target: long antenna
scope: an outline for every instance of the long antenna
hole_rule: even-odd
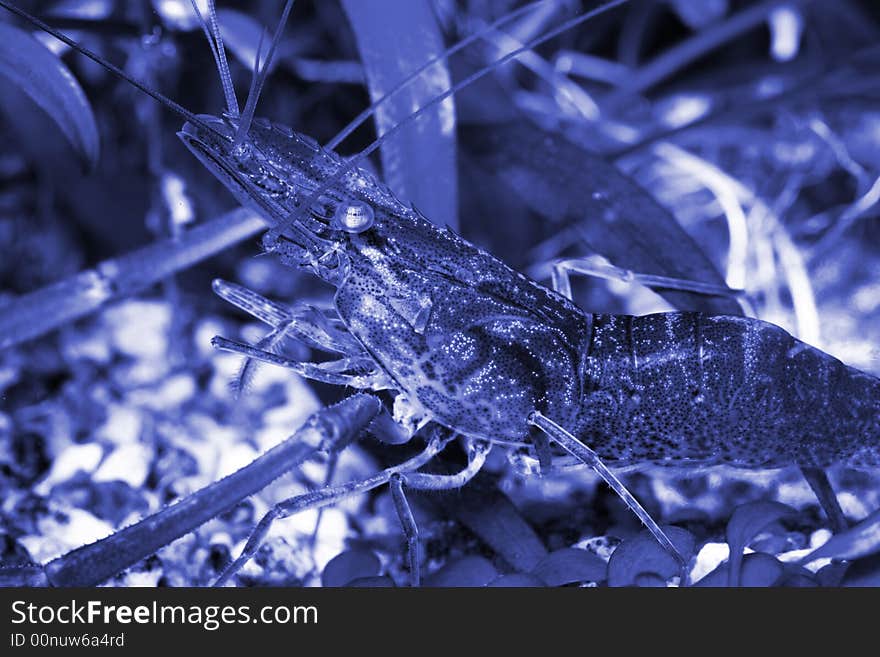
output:
[[[254,76],[234,140],[235,145],[240,144],[243,138],[247,135],[263,85],[268,76],[274,54],[294,2],[294,0],[287,0],[280,20],[274,35],[264,63],[259,63],[259,56],[262,44],[262,34],[255,61]]]
[[[226,102],[228,112],[235,117],[239,117],[239,109],[229,68],[222,37],[217,21],[214,0],[208,0],[208,19],[203,16],[196,0],[190,0],[193,9],[199,21],[212,52],[218,71]]]
[[[626,3],[629,0],[610,0],[604,4],[564,22],[558,26],[534,38],[520,47],[507,53],[481,69],[476,71],[437,96],[403,119],[359,153],[346,161],[344,165],[335,171],[331,180],[320,185],[298,208],[294,210],[283,220],[271,228],[263,237],[264,244],[272,242],[280,238],[283,232],[302,219],[319,197],[335,184],[344,174],[354,169],[380,146],[383,141],[414,121],[428,110],[465,87],[480,79],[499,66],[559,35],[579,24]]]
[[[177,103],[130,76],[118,67],[42,21],[4,0],[0,0],[0,5],[4,8],[56,38],[113,73],[183,117],[188,121],[227,140],[232,138],[220,132]]]
[[[495,21],[463,39],[438,55],[429,59],[421,66],[401,80],[392,88],[366,108],[353,119],[334,137],[323,148],[333,150],[372,115],[376,113],[377,109],[411,82],[417,78],[427,69],[459,52],[470,44],[490,34],[496,29],[553,0],[535,0],[499,18]]]

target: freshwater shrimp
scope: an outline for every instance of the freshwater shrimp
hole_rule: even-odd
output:
[[[335,287],[335,312],[362,349],[344,353],[332,376],[221,338],[216,345],[292,368],[305,376],[364,388],[393,387],[421,415],[471,438],[492,442],[529,443],[532,424],[548,432],[564,449],[595,467],[597,461],[616,466],[647,462],[690,466],[724,464],[747,468],[773,468],[796,465],[813,470],[842,464],[865,469],[880,466],[880,381],[796,339],[777,326],[756,319],[672,312],[641,317],[588,314],[563,296],[532,281],[449,230],[438,228],[367,173],[284,125],[259,120],[247,130],[247,140],[235,145],[241,126],[235,117],[211,118],[211,132],[187,123],[179,136],[242,204],[251,206],[276,224],[263,244],[293,267],[305,267]],[[344,374],[342,368],[371,362],[377,366],[371,376]],[[672,552],[671,544],[639,509],[639,515]],[[301,207],[309,211],[300,221],[289,220]],[[802,411],[807,408],[824,409],[818,418]]]
[[[189,123],[180,135],[189,148],[242,202],[275,217],[295,213],[298,199],[318,188],[326,188],[308,218],[267,246],[291,266],[306,268],[337,288],[333,301],[337,315],[362,349],[343,353],[342,366],[374,362],[372,375],[320,372],[232,341],[217,339],[217,346],[291,368],[305,376],[363,388],[392,387],[421,415],[473,439],[504,443],[529,443],[531,425],[539,427],[573,456],[595,466],[595,456],[612,467],[644,463],[684,466],[728,465],[761,470],[795,465],[812,469],[832,467],[873,468],[880,466],[880,380],[798,340],[778,326],[757,319],[690,312],[659,313],[642,317],[588,313],[564,296],[529,279],[451,231],[436,227],[415,209],[400,202],[368,172],[355,168],[328,185],[340,165],[339,158],[288,128],[267,122],[254,123],[244,149],[234,150],[216,132],[236,133],[236,120],[215,118],[210,134]],[[672,544],[646,522],[666,547]]]
[[[641,317],[587,313],[563,294],[538,284],[448,229],[440,229],[368,173],[286,126],[258,119],[249,124],[247,109],[243,115],[198,116],[184,125],[179,137],[241,203],[253,207],[274,226],[263,244],[290,266],[307,269],[335,287],[333,318],[302,312],[295,328],[341,359],[331,364],[302,363],[218,337],[217,346],[288,367],[307,377],[362,389],[395,391],[414,429],[430,420],[468,439],[469,463],[460,475],[445,478],[413,472],[444,445],[438,438],[416,462],[393,468],[366,482],[322,491],[278,507],[268,519],[389,482],[405,523],[410,519],[402,488],[458,487],[477,472],[491,443],[532,443],[534,425],[571,454],[595,467],[650,463],[690,465],[726,464],[745,468],[845,466],[863,468],[880,466],[880,381],[796,339],[775,325],[747,318],[686,313],[664,313]],[[224,298],[238,298],[258,315],[262,301],[222,282],[216,287]],[[798,406],[823,410],[814,417],[802,415]],[[241,558],[220,579],[224,580],[242,563]],[[258,543],[259,529],[243,557]],[[247,99],[252,111],[256,94]]]

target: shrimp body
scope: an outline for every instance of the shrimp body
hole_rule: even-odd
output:
[[[307,269],[336,286],[335,307],[341,321],[408,401],[432,420],[473,438],[525,442],[529,437],[528,414],[536,410],[568,428],[608,462],[624,466],[648,463],[776,468],[791,465],[869,467],[880,466],[880,381],[798,340],[779,327],[757,319],[686,312],[661,313],[641,317],[587,313],[565,297],[533,281],[450,230],[437,227],[365,171],[354,166],[344,170],[341,158],[288,128],[264,121],[255,121],[244,144],[236,148],[188,123],[181,135],[187,145],[243,203],[251,205],[280,230],[265,244],[287,264]],[[324,190],[304,218],[291,223],[290,218],[314,190]],[[201,117],[232,133],[235,119]]]
[[[240,555],[220,576],[221,584],[254,554],[273,520],[388,484],[409,543],[414,584],[418,584],[417,529],[402,489],[441,490],[461,487],[482,468],[491,441],[528,443],[536,426],[560,448],[597,471],[684,569],[687,562],[660,527],[605,465],[729,465],[747,468],[847,466],[866,469],[880,466],[880,381],[796,339],[777,326],[756,319],[682,312],[636,316],[587,313],[566,297],[531,280],[448,229],[437,227],[367,172],[284,125],[251,118],[292,1],[288,0],[264,66],[256,73],[243,114],[238,112],[219,32],[204,21],[227,92],[228,112],[221,116],[195,115],[147,88],[44,24],[0,0],[0,4],[33,22],[160,100],[186,118],[180,139],[241,203],[256,210],[271,226],[262,243],[288,266],[310,271],[335,287],[333,318],[309,306],[288,313],[258,295],[221,285],[227,298],[273,326],[274,337],[283,338],[287,330],[311,346],[343,356],[333,362],[303,363],[247,345],[232,345],[232,350],[283,365],[315,379],[370,390],[392,389],[423,417],[466,437],[467,467],[451,476],[418,471],[453,437],[439,432],[417,456],[360,481],[321,489],[277,503],[259,522]],[[337,452],[364,430],[389,431],[377,399],[357,394],[312,420],[308,427],[236,473],[120,532],[22,573],[58,585],[96,585],[263,486],[317,451]],[[536,440],[534,446],[542,465],[550,460],[550,444]]]

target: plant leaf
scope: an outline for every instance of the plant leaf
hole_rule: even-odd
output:
[[[421,66],[444,51],[443,39],[430,0],[342,0],[342,5],[352,26],[363,65],[371,98],[374,102],[395,88],[397,84]],[[416,121],[402,129],[381,146],[384,181],[401,196],[414,203],[432,222],[457,228],[457,183],[454,103],[451,96],[430,109]],[[452,85],[446,61],[441,60],[381,105],[375,115],[378,136],[383,135],[412,113],[413,109],[424,105]]]
[[[769,587],[775,585],[783,574],[784,570],[784,565],[771,555],[759,552],[755,552],[745,556],[741,563],[740,571],[741,587]],[[695,584],[696,587],[723,587],[728,586],[729,578],[729,563],[722,563],[718,567]]]
[[[730,550],[728,575],[729,579],[728,585],[732,587],[739,585],[741,567],[744,549],[754,537],[770,524],[782,518],[797,513],[794,509],[786,505],[772,501],[757,501],[744,504],[736,508],[727,525],[726,535]]]
[[[47,15],[53,16],[84,19],[87,20],[101,20],[110,17],[113,11],[112,0],[61,0],[53,5],[47,12]]]
[[[769,587],[775,584],[784,573],[784,565],[772,555],[760,552],[756,552],[748,555],[744,558],[741,573],[741,587]]]
[[[606,580],[607,564],[601,559],[592,553],[582,549],[572,548],[564,548],[548,554],[533,570],[532,574],[547,585],[554,587],[581,581],[602,581]]]
[[[529,524],[524,520],[515,506],[498,488],[490,477],[481,473],[454,495],[441,496],[436,500],[447,512],[458,520],[503,558],[514,569],[521,572],[529,572],[547,555],[547,551],[540,539]]]
[[[425,579],[425,585],[431,587],[481,587],[487,585],[498,577],[498,573],[494,566],[485,557],[475,556],[466,556],[460,559],[448,563]]]
[[[161,19],[165,27],[171,30],[188,31],[198,29],[200,25],[198,17],[192,7],[190,0],[151,0],[152,9]],[[207,13],[207,2],[200,0],[197,3],[204,17]]]
[[[880,587],[880,554],[876,554],[867,558],[846,565],[848,566],[840,584],[845,587]]]
[[[545,582],[533,575],[521,573],[514,573],[500,576],[488,583],[487,587],[514,588],[539,588],[545,586]]]
[[[824,544],[803,558],[800,563],[804,565],[821,558],[829,558],[845,560],[856,560],[880,552],[880,509],[878,509],[856,525],[844,532],[833,536]]]
[[[820,586],[820,582],[816,576],[805,568],[793,567],[789,565],[785,568],[781,577],[776,581],[775,585],[790,588],[815,588]]]
[[[644,582],[649,581],[643,576],[657,575],[666,581],[680,572],[679,564],[656,540],[648,530],[644,530],[636,536],[621,543],[612,554],[607,569],[609,586],[615,587],[636,585],[640,579]],[[664,526],[663,530],[685,559],[689,559],[693,555],[696,542],[694,536],[686,530],[672,526]],[[651,585],[655,585],[652,579]]]
[[[671,0],[671,5],[681,20],[691,29],[700,30],[725,16],[729,9],[728,0]]]
[[[643,572],[635,575],[634,585],[641,588],[666,588],[667,584],[666,579],[655,573],[649,573]]]
[[[92,109],[81,87],[64,63],[41,43],[27,32],[9,24],[0,22],[0,76],[8,83],[18,88],[43,110],[59,128],[66,139],[89,168],[96,164],[99,154],[99,141],[98,132]]]
[[[832,562],[818,570],[815,575],[821,587],[835,587],[839,586],[847,574],[851,564],[839,562]]]
[[[323,587],[337,587],[346,586],[354,580],[376,577],[381,569],[381,564],[378,558],[372,551],[360,549],[353,549],[342,552],[328,562],[321,575]]]
[[[461,132],[463,143],[481,167],[494,175],[533,210],[561,229],[571,227],[577,230],[582,240],[591,251],[605,257],[615,265],[640,273],[679,278],[724,286],[724,281],[706,256],[670,213],[646,191],[602,157],[579,146],[526,120],[518,120],[504,123],[463,128]],[[712,313],[742,315],[741,309],[733,299],[660,290],[663,297],[678,308]]]
[[[0,350],[37,337],[97,310],[113,300],[134,295],[163,278],[185,269],[257,233],[266,226],[264,220],[251,211],[239,208],[185,232],[180,236],[158,241],[98,264],[95,268],[85,270],[8,302],[0,316]]]

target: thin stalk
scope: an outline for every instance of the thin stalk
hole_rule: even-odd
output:
[[[333,406],[317,412],[292,436],[239,470],[138,522],[94,543],[78,548],[46,564],[45,575],[52,586],[85,587],[98,585],[180,537],[193,531],[205,522],[229,509],[314,455],[319,450],[331,451],[340,449],[353,440],[372,420],[382,407],[378,399],[369,395],[357,394]]]

